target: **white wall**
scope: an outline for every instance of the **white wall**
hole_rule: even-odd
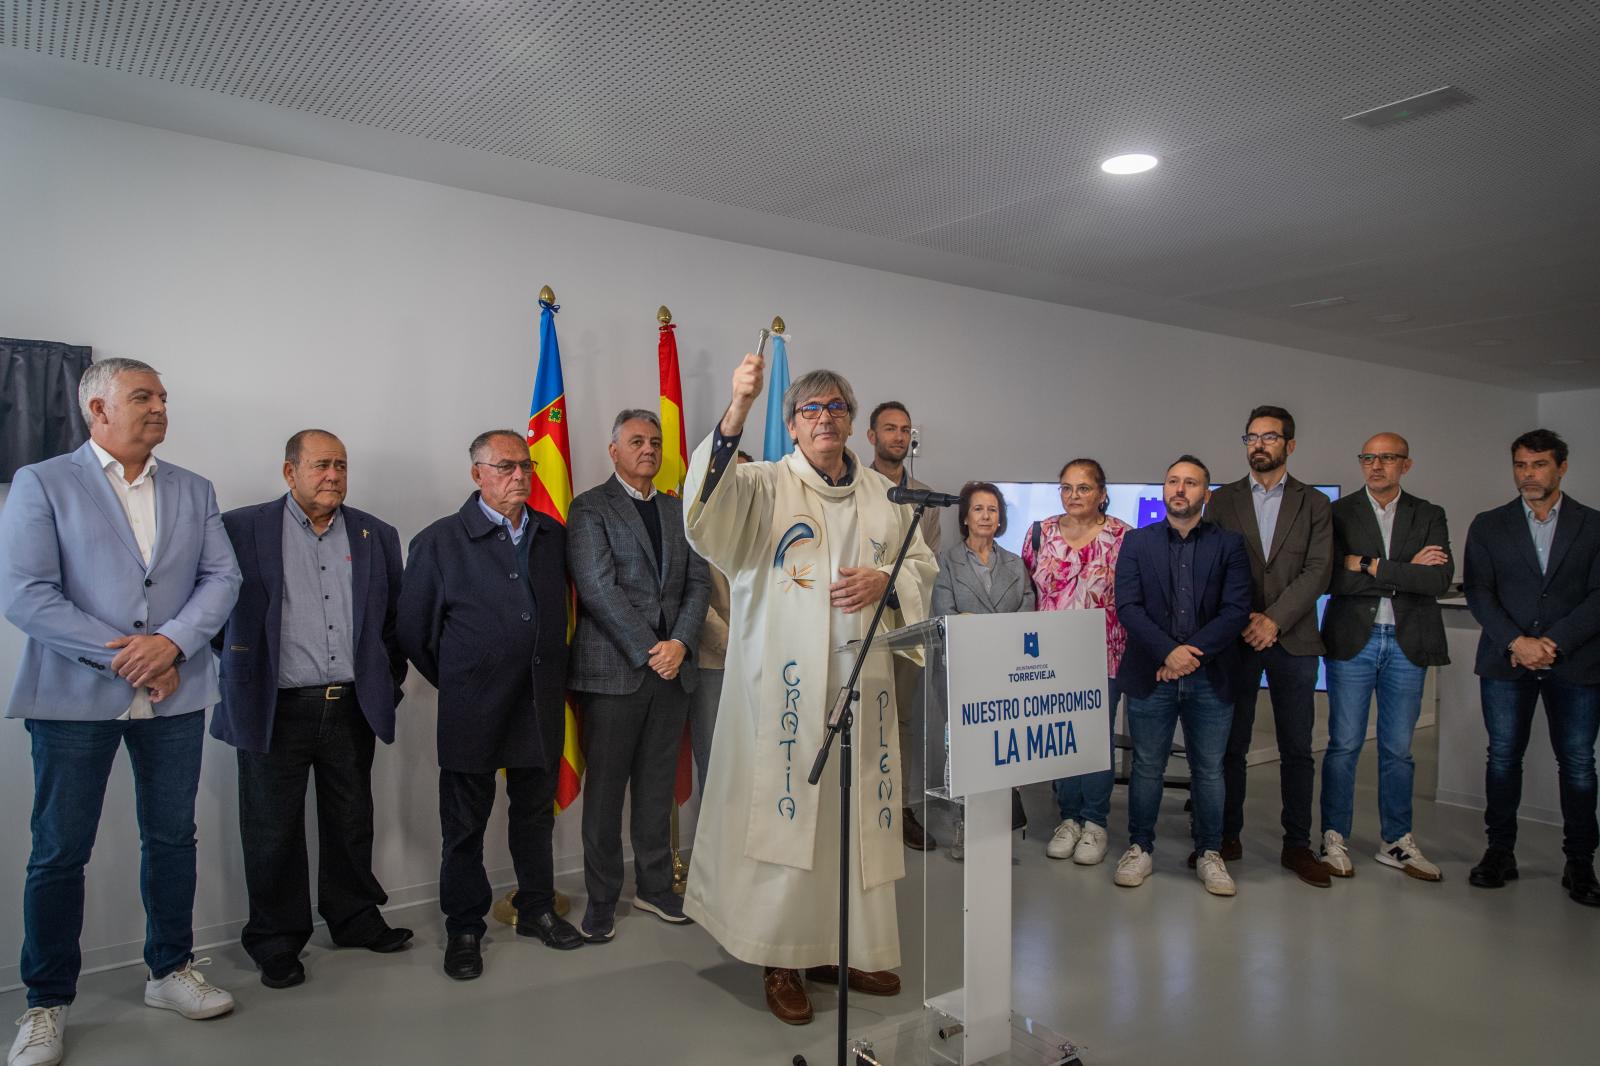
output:
[[[1541,394],[1538,403],[1538,420],[1540,425],[1558,433],[1567,441],[1570,451],[1568,472],[1563,482],[1563,488],[1588,506],[1600,506],[1600,389]]]
[[[340,432],[351,452],[352,503],[389,518],[407,539],[430,519],[457,508],[469,489],[464,445],[481,428],[525,425],[536,352],[536,293],[545,282],[557,289],[577,484],[587,488],[608,473],[603,444],[614,410],[655,403],[655,307],[666,302],[677,316],[689,429],[704,434],[721,411],[730,370],[775,312],[790,324],[794,371],[830,365],[849,374],[865,406],[893,396],[907,403],[925,432],[920,478],[951,491],[967,478],[1048,479],[1074,454],[1099,456],[1113,480],[1151,480],[1182,450],[1207,458],[1220,478],[1243,473],[1238,436],[1250,405],[1277,401],[1296,411],[1302,442],[1291,467],[1307,481],[1355,483],[1354,453],[1371,432],[1404,431],[1418,461],[1408,486],[1448,508],[1459,548],[1469,515],[1507,496],[1481,472],[1504,467],[1503,443],[1534,422],[1535,396],[1021,299],[551,209],[248,148],[0,100],[1,173],[0,335],[90,343],[99,355],[144,357],[162,369],[172,397],[172,430],[162,456],[212,477],[225,509],[277,495],[280,444],[292,430],[315,424]],[[377,759],[378,872],[396,900],[428,899],[438,870],[432,691],[415,678],[408,686],[398,741]],[[142,933],[128,778],[119,769],[90,873],[87,964],[136,958]],[[195,920],[202,942],[230,937],[245,914],[229,749],[210,741],[201,791],[201,882]],[[0,857],[0,964],[16,959],[31,777],[24,729],[0,723]],[[576,819],[558,822],[558,862],[569,870],[579,865]],[[20,638],[0,626],[0,684],[9,689]],[[498,843],[490,867],[509,866]]]

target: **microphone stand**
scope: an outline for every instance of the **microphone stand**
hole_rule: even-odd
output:
[[[856,656],[849,678],[837,696],[823,743],[816,756],[808,778],[810,785],[818,785],[836,736],[840,744],[839,782],[840,794],[839,868],[839,932],[837,1066],[848,1066],[847,1032],[849,969],[850,832],[853,765],[852,725],[853,719],[852,704],[860,698],[856,686],[899,573],[927,506],[925,502],[917,505],[882,594]]]

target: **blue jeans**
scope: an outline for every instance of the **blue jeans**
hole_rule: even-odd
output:
[[[194,813],[204,735],[204,711],[135,721],[82,721],[28,720],[34,770],[35,795],[31,821],[32,843],[23,898],[24,932],[20,969],[31,1008],[72,1003],[81,964],[79,941],[83,922],[85,870],[96,838],[107,783],[118,748],[126,744],[133,772],[137,821],[141,837],[140,891],[147,918],[144,961],[152,976],[160,979],[188,963],[192,950],[192,913],[196,881],[196,836]]]
[[[1058,779],[1053,782],[1053,790],[1062,820],[1072,819],[1105,827],[1108,823],[1110,799],[1114,781],[1114,771],[1109,769],[1074,777]],[[1115,751],[1114,739],[1116,712],[1121,693],[1113,677],[1107,681],[1108,714],[1111,754],[1114,761]]]
[[[1564,832],[1563,851],[1569,861],[1592,862],[1600,836],[1596,813],[1597,791],[1594,749],[1600,724],[1600,684],[1573,683],[1545,675],[1511,680],[1480,679],[1483,714],[1489,737],[1486,771],[1486,822],[1488,847],[1514,850],[1517,832],[1517,813],[1522,789],[1522,759],[1529,741],[1536,702],[1543,698],[1551,741],[1558,764],[1558,782]]]
[[[1355,776],[1366,733],[1373,692],[1377,691],[1378,799],[1380,829],[1383,842],[1392,842],[1411,831],[1414,766],[1411,747],[1414,730],[1420,714],[1426,669],[1411,662],[1396,642],[1394,625],[1374,624],[1367,644],[1350,660],[1326,659],[1329,706],[1329,743],[1323,761],[1321,794],[1322,828],[1349,837],[1352,829]]]
[[[1160,683],[1148,698],[1129,698],[1127,716],[1134,749],[1129,791],[1129,830],[1131,842],[1153,854],[1155,826],[1162,796],[1164,772],[1172,749],[1175,726],[1181,719],[1191,774],[1194,844],[1197,851],[1220,850],[1224,793],[1221,764],[1231,728],[1233,704],[1218,695],[1203,669],[1176,681]]]

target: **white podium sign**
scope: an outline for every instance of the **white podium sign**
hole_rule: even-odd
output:
[[[946,617],[950,795],[964,796],[1110,769],[1110,721],[1108,708],[1104,610],[1089,609],[1047,612],[952,616]]]

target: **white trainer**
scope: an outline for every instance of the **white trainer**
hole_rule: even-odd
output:
[[[1093,822],[1085,822],[1082,833],[1072,854],[1073,863],[1087,866],[1096,865],[1103,861],[1108,847],[1108,836],[1105,828]]]
[[[64,1050],[64,1035],[68,1008],[66,1004],[52,1007],[29,1008],[17,1022],[19,1030],[8,1055],[7,1066],[54,1066],[62,1061]]]
[[[1143,850],[1139,845],[1135,844],[1130,846],[1118,861],[1114,876],[1115,884],[1125,887],[1136,887],[1142,884],[1153,871],[1153,861],[1151,855]]]
[[[1236,894],[1235,883],[1227,871],[1223,860],[1217,851],[1208,850],[1197,858],[1196,869],[1197,877],[1201,880],[1206,890],[1213,895],[1230,897]]]
[[[1065,819],[1057,826],[1046,848],[1046,855],[1053,859],[1065,859],[1072,858],[1083,831],[1083,827],[1076,819]]]
[[[1375,856],[1379,862],[1401,870],[1409,876],[1424,881],[1437,882],[1443,879],[1440,869],[1423,855],[1414,840],[1412,834],[1408,832],[1394,842],[1384,842]]]
[[[229,992],[209,983],[195,967],[211,964],[210,958],[194,959],[164,978],[147,980],[144,1000],[148,1006],[174,1011],[191,1020],[205,1019],[227,1014],[235,1008],[235,1001]]]
[[[1326,830],[1323,835],[1323,843],[1319,858],[1333,876],[1344,878],[1352,877],[1354,872],[1353,863],[1349,855],[1345,838],[1337,830]]]

